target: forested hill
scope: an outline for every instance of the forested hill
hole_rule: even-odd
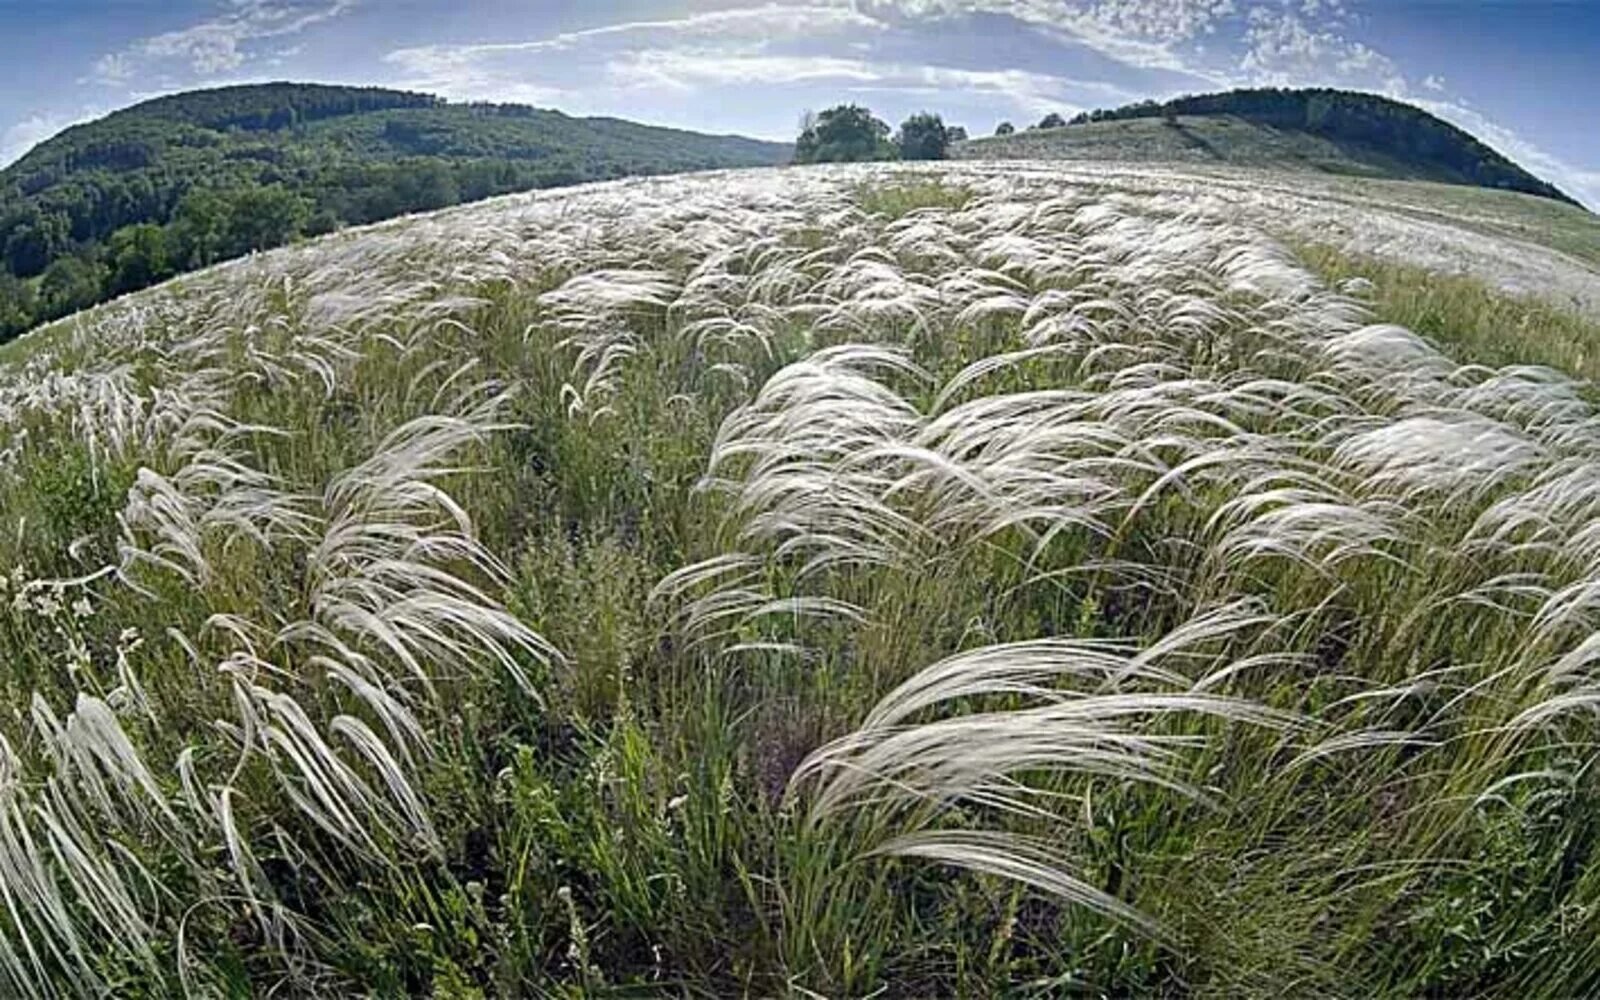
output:
[[[634,175],[780,163],[789,159],[789,146],[732,136],[713,136],[604,118],[573,118],[558,112],[514,105],[449,104],[431,95],[379,89],[276,83],[197,91],[155,99],[66,130],[0,172],[0,339],[32,325],[205,264],[339,228],[513,191]]]
[[[963,144],[957,155],[972,157],[1030,157],[1201,161],[1210,160],[1248,166],[1308,168],[1327,172],[1433,181],[1509,190],[1578,204],[1560,190],[1538,178],[1470,134],[1417,107],[1374,94],[1326,89],[1288,89],[1264,88],[1187,96],[1164,102],[1144,101],[1119,108],[1082,113],[1056,128],[1038,128]]]

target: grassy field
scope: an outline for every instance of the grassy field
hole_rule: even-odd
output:
[[[1231,115],[1198,116],[1181,115],[1168,120],[1160,117],[1098,122],[1051,129],[1030,129],[1004,136],[980,137],[958,145],[953,153],[962,159],[1042,159],[1156,162],[1193,165],[1218,164],[1256,168],[1295,168],[1342,175],[1382,178],[1433,179],[1424,168],[1373,149],[1351,147],[1305,131],[1280,130]]]
[[[512,198],[372,227],[223,266],[108,305],[0,348],[0,586],[0,994],[545,996],[1581,995],[1600,990],[1600,787],[1596,783],[1600,461],[1592,319],[1458,276],[1296,240],[1058,174],[1002,168],[821,168],[626,182]],[[1383,212],[1348,206],[1354,227]]]

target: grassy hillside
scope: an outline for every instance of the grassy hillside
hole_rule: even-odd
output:
[[[507,105],[450,105],[428,95],[364,88],[267,83],[162,97],[69,129],[44,143],[0,173],[0,336],[188,269],[336,228],[512,191],[634,175],[776,163],[787,159],[788,147],[739,137],[712,136],[609,119],[575,119],[554,111]]]
[[[1567,195],[1534,176],[1466,132],[1418,108],[1376,95],[1323,89],[1253,89],[1183,97],[1164,102],[1146,101],[1116,109],[1079,114],[1066,127],[1041,129],[971,141],[958,146],[955,155],[968,158],[1036,158],[1091,159],[1287,168],[1370,177],[1432,181],[1515,191],[1575,204]]]
[[[1204,175],[962,164],[780,171],[644,180],[503,199],[329,237],[187,276],[29,335],[0,349],[0,586],[0,994],[542,996],[1582,996],[1600,990],[1600,844],[1595,597],[1600,581],[1595,322],[1464,278],[1264,235],[1290,202]],[[1293,205],[1306,222],[1443,243],[1411,216],[1303,185]]]
[[[1348,149],[1316,135],[1255,124],[1236,116],[1177,116],[1173,119],[1151,118],[1088,123],[1052,129],[1038,129],[966,141],[952,151],[956,158],[1017,158],[1111,160],[1160,163],[1214,164],[1299,169],[1358,176],[1429,180],[1444,179],[1425,166],[1412,165],[1382,150]]]

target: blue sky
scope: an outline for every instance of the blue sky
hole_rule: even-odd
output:
[[[514,101],[713,131],[791,139],[803,110],[848,100],[867,104],[892,123],[925,108],[983,134],[1004,118],[1022,124],[1053,110],[1067,113],[1144,98],[1244,85],[1330,85],[1382,92],[1417,103],[1461,125],[1592,206],[1600,203],[1600,0],[521,0],[0,0],[0,162],[8,162],[64,126],[148,97],[189,87],[278,79],[391,85],[426,90],[449,98]]]

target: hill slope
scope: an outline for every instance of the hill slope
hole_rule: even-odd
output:
[[[731,136],[713,136],[610,119],[578,119],[553,111],[513,105],[451,105],[429,95],[378,89],[278,83],[198,91],[156,99],[71,128],[45,142],[0,173],[0,336],[186,269],[338,227],[517,190],[633,175],[776,163],[788,158],[788,146]]]
[[[1322,89],[1255,89],[1185,97],[1162,103],[1147,102],[1081,114],[1066,126],[974,140],[957,146],[956,155],[963,158],[1105,159],[1191,163],[1214,162],[1240,166],[1303,169],[1340,174],[1438,182],[1512,190],[1576,204],[1564,193],[1533,175],[1466,132],[1418,108],[1377,95]]]

